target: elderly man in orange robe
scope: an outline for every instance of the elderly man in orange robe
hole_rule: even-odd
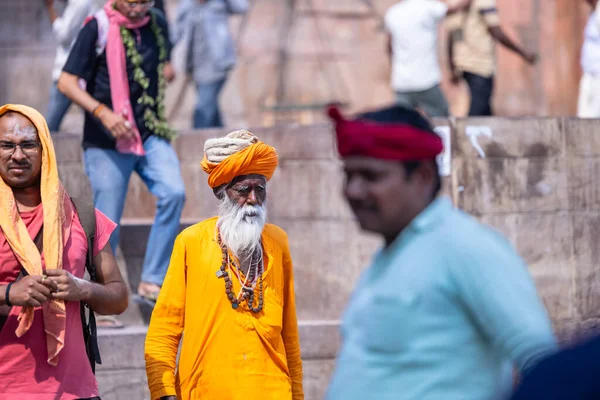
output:
[[[176,240],[168,272],[154,311],[147,336],[145,355],[148,380],[152,400],[193,399],[246,400],[250,399],[303,400],[302,368],[295,303],[292,263],[286,232],[274,225],[266,223],[266,185],[276,169],[278,158],[275,150],[247,131],[235,131],[223,138],[207,140],[201,168],[209,174],[208,182],[220,202],[219,215],[190,227],[182,232]],[[181,341],[180,359],[176,355]]]

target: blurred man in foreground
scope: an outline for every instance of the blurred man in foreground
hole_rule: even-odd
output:
[[[357,120],[346,120],[335,107],[329,111],[336,127],[338,150],[343,161],[346,178],[344,193],[362,229],[379,234],[384,240],[384,246],[361,277],[344,315],[342,328],[343,342],[327,398],[331,400],[364,399],[368,398],[413,400],[446,399],[472,400],[505,398],[511,388],[512,364],[522,371],[531,367],[541,357],[557,348],[549,319],[525,264],[503,236],[453,207],[448,199],[437,197],[442,185],[435,157],[442,152],[442,141],[428,121],[414,111],[396,107],[365,114]]]

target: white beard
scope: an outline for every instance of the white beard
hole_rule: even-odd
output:
[[[262,254],[261,235],[266,221],[266,202],[261,206],[256,205],[254,206],[246,204],[241,206],[234,202],[226,194],[219,206],[219,216],[217,224],[220,234],[221,240],[238,259],[241,263],[245,261],[243,258],[248,259],[254,255],[258,250],[260,256]]]

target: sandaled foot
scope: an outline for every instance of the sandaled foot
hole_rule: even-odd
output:
[[[107,329],[120,329],[125,327],[125,325],[118,320],[116,316],[96,316],[96,325],[98,328]]]
[[[141,282],[138,287],[138,291],[137,295],[133,296],[135,301],[139,303],[140,302],[153,306],[154,306],[156,302],[159,295],[160,290],[160,286],[144,282]]]

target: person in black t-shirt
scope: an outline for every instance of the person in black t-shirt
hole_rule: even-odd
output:
[[[86,111],[83,140],[85,166],[94,194],[95,206],[113,220],[120,223],[130,176],[134,170],[158,199],[156,216],[148,241],[140,284],[138,288],[138,297],[151,303],[155,301],[165,276],[185,199],[185,192],[178,158],[170,143],[175,133],[166,123],[164,101],[166,83],[174,79],[174,71],[170,63],[170,46],[167,23],[162,12],[152,8],[155,2],[146,0],[113,0],[84,25],[71,51],[58,82],[58,89]],[[114,251],[119,242],[119,228],[111,236],[111,245]],[[85,80],[85,90],[78,83]]]
[[[166,12],[164,6],[163,0],[155,0],[155,2],[154,7],[159,10],[164,14],[166,15]]]

